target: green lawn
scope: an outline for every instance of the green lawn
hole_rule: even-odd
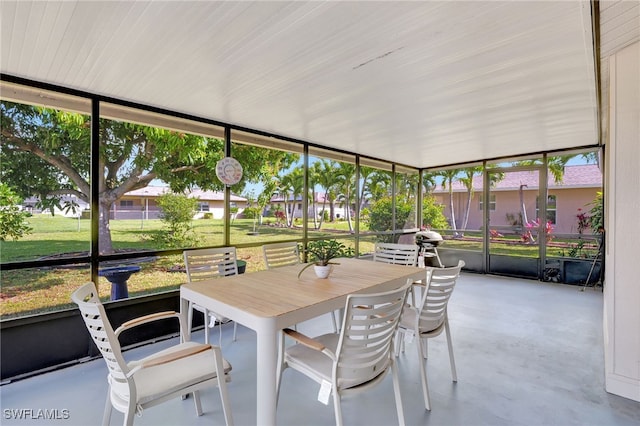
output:
[[[75,252],[87,252],[90,247],[90,222],[86,219],[81,220],[59,216],[53,217],[48,214],[37,214],[28,219],[33,232],[17,241],[0,241],[0,258],[1,262],[34,260],[44,256]],[[158,220],[111,220],[110,227],[114,249],[157,250],[163,248],[154,245],[145,235],[154,233],[162,229],[162,222]],[[250,244],[287,239],[302,238],[302,229],[299,225],[293,228],[275,226],[273,220],[265,220],[263,225],[256,226],[259,235],[248,235],[253,229],[253,221],[248,219],[235,219],[231,226],[231,240],[234,245]],[[207,219],[193,221],[194,230],[200,238],[199,246],[208,246],[223,245],[223,220]],[[312,235],[323,236],[334,234],[343,234],[348,232],[348,223],[343,221],[324,222],[321,231],[312,231]]]
[[[72,307],[70,295],[79,285],[90,280],[88,265],[70,268],[46,268],[23,270],[0,271],[0,318],[4,319]],[[90,236],[89,221],[42,214],[33,216],[29,219],[33,232],[18,241],[0,242],[0,257],[3,262],[32,260],[51,255],[76,252],[88,253]],[[302,239],[302,229],[299,224],[293,228],[274,226],[273,219],[256,228],[257,235],[249,235],[253,230],[253,220],[234,220],[231,226],[231,244],[237,246],[256,245],[237,249],[239,258],[247,261],[247,272],[264,269],[261,244],[282,240]],[[128,283],[130,297],[176,289],[187,280],[184,273],[175,271],[184,265],[181,255],[161,256],[157,260],[140,263],[142,270],[130,278]],[[115,220],[110,222],[111,235],[115,249],[144,250],[158,250],[151,241],[143,237],[145,233],[156,232],[162,228],[161,220]],[[204,219],[193,222],[196,232],[201,238],[200,246],[214,246],[223,244],[223,224],[221,220]],[[491,253],[517,256],[538,257],[538,249],[536,245],[521,244],[518,237],[491,242]],[[353,238],[346,222],[338,221],[333,223],[325,222],[321,231],[309,231],[310,237],[324,236],[345,237],[344,243],[353,247]],[[465,239],[447,239],[444,243],[445,247],[482,251],[482,239],[477,235],[469,233]],[[546,248],[549,256],[567,255],[570,241],[554,241]],[[109,299],[110,285],[106,279],[100,278],[98,283],[100,295],[105,300]],[[376,237],[361,238],[360,247],[361,253],[371,252]],[[589,244],[588,249],[595,253],[595,247]]]
[[[90,280],[88,265],[71,268],[48,268],[0,271],[0,317],[4,319],[72,307],[69,294],[81,284]],[[32,260],[51,255],[76,252],[88,252],[90,245],[89,221],[39,214],[28,218],[33,232],[20,240],[0,242],[0,256],[3,262]],[[302,229],[298,227],[290,228],[274,226],[273,222],[256,227],[257,235],[249,235],[254,229],[252,220],[235,220],[231,226],[231,240],[233,245],[257,244],[257,247],[238,248],[238,257],[247,261],[247,272],[264,269],[261,245],[267,242],[302,238]],[[173,272],[183,265],[182,256],[162,256],[156,261],[140,263],[142,270],[129,279],[128,284],[130,297],[176,289],[187,280],[184,272]],[[157,231],[163,227],[160,220],[141,221],[137,220],[112,220],[110,226],[114,249],[149,250],[160,249],[144,237],[145,233]],[[223,245],[223,224],[221,220],[203,219],[193,222],[196,233],[201,237],[200,246]],[[347,222],[325,222],[321,231],[310,231],[311,236],[349,236]],[[98,285],[101,298],[109,300],[110,285],[106,279],[100,277]]]

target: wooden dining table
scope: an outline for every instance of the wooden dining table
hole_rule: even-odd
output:
[[[190,301],[255,331],[257,338],[257,381],[256,425],[276,425],[276,392],[278,348],[278,334],[282,329],[344,307],[348,295],[354,293],[368,293],[389,290],[405,284],[407,279],[424,279],[425,272],[422,268],[389,264],[351,258],[337,259],[330,276],[325,279],[317,278],[312,268],[306,269],[298,279],[298,274],[305,265],[303,264],[186,284],[181,286],[181,313],[186,318]],[[186,341],[191,336],[183,336]]]

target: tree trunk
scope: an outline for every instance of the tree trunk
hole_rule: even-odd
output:
[[[346,220],[347,220],[350,233],[353,233],[353,229],[351,215],[351,211],[350,194],[348,194],[345,201],[345,212]]]
[[[454,231],[457,231],[455,216],[453,198],[453,191],[449,191],[450,199],[450,210],[451,222],[451,226]],[[457,235],[457,232],[454,232],[454,235]],[[451,182],[450,184],[450,189],[451,187]]]
[[[326,204],[327,197],[328,193],[326,192],[325,192],[322,206],[321,215],[318,227],[318,231],[321,227],[323,223],[325,214]]]
[[[109,224],[109,217],[111,202],[100,202],[99,207],[99,250],[100,254],[108,254],[113,253],[113,248],[112,241]]]
[[[525,226],[528,224],[528,221],[524,199],[524,193],[523,188],[528,186],[526,185],[520,185],[519,190],[519,195],[521,208],[522,216],[522,225]]]
[[[468,223],[470,212],[472,202],[472,198],[473,194],[471,189],[469,189],[468,192],[467,204],[465,213],[462,226],[462,230],[463,236],[468,224]]]
[[[523,232],[526,236],[527,240],[531,243],[535,243],[535,240],[530,230],[527,228],[528,220],[524,198],[524,192],[523,188],[528,186],[526,185],[520,185],[519,190],[519,195],[521,208],[522,220]]]
[[[285,217],[285,227],[288,223],[288,216],[289,218],[288,210],[288,206],[287,199],[288,195],[285,191],[283,199],[283,206]]]
[[[314,227],[314,229],[318,229],[317,217],[316,206],[316,192],[314,191],[312,191],[312,202],[311,204],[312,208],[312,212]]]
[[[296,211],[296,204],[297,206],[296,200],[296,196],[297,195],[293,194],[293,200],[292,207],[291,216],[289,224],[289,228],[292,228],[294,224],[294,220]]]

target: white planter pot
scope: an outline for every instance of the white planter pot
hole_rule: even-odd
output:
[[[330,265],[322,266],[318,265],[314,265],[314,270],[318,278],[324,279],[328,277],[330,274],[334,266]]]

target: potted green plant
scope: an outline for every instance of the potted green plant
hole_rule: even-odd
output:
[[[308,257],[308,263],[302,268],[298,274],[298,279],[304,271],[311,266],[313,266],[317,276],[320,278],[327,278],[332,270],[332,265],[337,264],[336,262],[331,262],[332,259],[349,256],[349,249],[342,243],[335,240],[320,240],[308,242],[306,251]]]

